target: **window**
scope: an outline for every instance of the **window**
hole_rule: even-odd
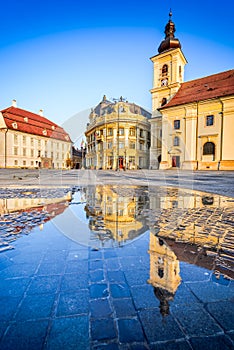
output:
[[[135,128],[130,128],[129,131],[129,135],[131,136],[135,136]]]
[[[119,128],[119,135],[122,136],[124,135],[124,128]]]
[[[142,129],[140,129],[140,137],[143,138],[144,136],[144,130]]]
[[[23,143],[25,146],[26,142],[26,136],[23,135]]]
[[[41,155],[41,151],[39,149],[38,153],[38,157],[42,156]]]
[[[167,99],[164,97],[161,102],[161,106],[163,106],[167,103]]]
[[[34,140],[35,139],[31,138],[31,146],[34,146]]]
[[[166,76],[168,73],[168,65],[166,64],[164,64],[162,68],[162,76]]]
[[[23,156],[26,156],[26,148],[23,148]]]
[[[214,125],[214,115],[210,115],[206,116],[206,126],[210,126]]]
[[[26,161],[24,159],[23,164],[23,166],[26,166]]]
[[[131,149],[135,149],[135,143],[131,142],[130,141],[129,148]]]
[[[119,142],[119,148],[122,149],[124,148],[124,142]]]
[[[112,142],[108,142],[107,144],[107,148],[110,149],[112,149]]]
[[[173,142],[174,146],[179,146],[180,145],[180,141],[179,137],[175,136],[174,139],[174,144]]]
[[[31,166],[35,165],[34,164],[33,160],[32,162],[31,160]]]
[[[38,140],[38,147],[41,147],[41,140]]]
[[[215,144],[212,142],[206,142],[203,147],[203,155],[214,155],[215,153]]]
[[[34,151],[35,150],[31,149],[31,157],[34,157]]]
[[[16,133],[14,136],[14,143],[17,144],[18,144],[18,135]]]
[[[18,164],[18,160],[14,160],[14,165],[17,166]]]
[[[174,129],[178,130],[179,128],[180,130],[180,120],[174,120]]]
[[[139,144],[139,148],[140,150],[144,150],[144,143],[140,142]]]
[[[113,136],[113,129],[112,128],[108,128],[108,136]]]
[[[129,163],[133,166],[135,166],[135,157],[133,156],[129,156]]]

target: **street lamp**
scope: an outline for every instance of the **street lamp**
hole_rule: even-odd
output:
[[[117,159],[116,170],[119,170],[119,104],[118,106],[118,110],[117,125]],[[126,98],[123,98],[121,95],[120,98],[113,98],[113,100],[116,104],[117,101],[118,103],[121,102],[126,102]]]

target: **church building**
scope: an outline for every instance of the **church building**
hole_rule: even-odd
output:
[[[155,56],[151,57],[153,64],[153,88],[151,89],[152,101],[151,138],[150,169],[163,169],[178,168],[192,170],[234,170],[234,149],[233,145],[234,129],[234,70],[227,71],[190,81],[184,83],[184,68],[187,61],[181,49],[181,43],[175,36],[175,25],[172,20],[172,14],[170,11],[168,23],[165,28],[165,38],[161,43]]]

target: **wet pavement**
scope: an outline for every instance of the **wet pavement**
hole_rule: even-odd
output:
[[[20,187],[10,186],[0,191],[0,281],[0,349],[153,349],[234,349],[234,269],[234,224],[233,220],[234,198],[196,191],[190,188],[186,189],[144,183],[139,187],[131,178],[131,184],[100,184],[95,174],[87,175],[81,186],[76,184],[69,186],[63,179],[57,187],[39,187],[32,183]]]

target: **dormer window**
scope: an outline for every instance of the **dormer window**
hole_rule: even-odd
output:
[[[66,134],[65,138],[68,142],[69,139],[69,136],[67,135]]]
[[[18,126],[16,122],[13,122],[12,125],[13,128],[16,129],[18,128]]]
[[[44,136],[48,135],[47,134],[47,130],[45,128],[42,133],[43,133]]]
[[[27,124],[28,120],[28,117],[24,117],[24,120]]]
[[[52,130],[55,130],[55,126],[53,124],[52,126]]]

